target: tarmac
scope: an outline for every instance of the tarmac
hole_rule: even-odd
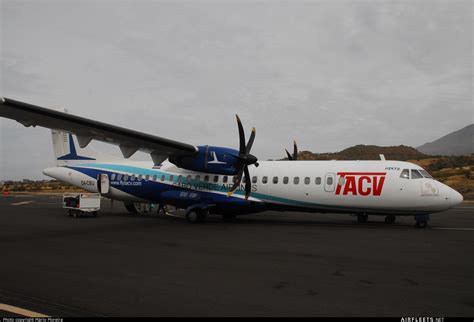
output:
[[[460,316],[474,316],[474,203],[465,203],[444,213],[432,214],[429,228],[415,230],[413,217],[398,218],[394,224],[385,224],[382,217],[369,217],[369,224],[359,224],[354,216],[340,214],[320,214],[268,212],[240,217],[232,221],[223,221],[219,216],[212,216],[204,224],[188,224],[180,211],[170,216],[151,214],[129,215],[120,203],[104,200],[98,218],[74,218],[67,216],[59,196],[0,196],[0,316],[32,316],[37,313],[46,316],[353,316],[437,317]]]

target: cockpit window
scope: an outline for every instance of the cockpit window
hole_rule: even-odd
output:
[[[426,170],[422,169],[418,171],[426,178],[434,179],[433,178]]]
[[[402,178],[409,179],[409,170],[407,169],[405,169],[401,172],[400,177]]]
[[[416,179],[423,178],[423,177],[419,171],[414,169],[411,169],[411,177],[412,179]]]

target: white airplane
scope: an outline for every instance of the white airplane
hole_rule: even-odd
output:
[[[221,214],[224,218],[242,214],[255,213],[269,210],[357,214],[359,222],[367,222],[368,215],[383,215],[387,223],[394,223],[396,216],[414,216],[417,227],[426,227],[430,214],[446,210],[462,202],[463,196],[446,185],[433,179],[426,170],[413,163],[387,160],[362,161],[259,161],[250,153],[255,136],[255,127],[247,143],[241,122],[237,116],[240,143],[239,150],[213,146],[196,146],[171,140],[41,107],[1,97],[0,104],[0,116],[18,121],[25,126],[40,126],[52,129],[57,166],[42,170],[45,175],[92,192],[98,192],[111,199],[123,201],[129,211],[135,211],[134,203],[156,203],[169,204],[185,210],[187,220],[192,223],[203,221],[209,213]],[[152,161],[148,162],[119,160],[98,154],[87,147],[93,139],[118,145],[125,160],[139,150],[150,154]],[[296,142],[293,156],[288,153],[289,159],[297,159]],[[75,142],[72,134],[76,135],[79,147]]]

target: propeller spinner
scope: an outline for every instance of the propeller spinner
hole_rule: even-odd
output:
[[[256,132],[256,128],[253,128],[249,139],[246,145],[245,142],[245,135],[242,124],[237,114],[236,117],[238,126],[239,136],[239,155],[237,156],[233,155],[233,157],[237,159],[237,165],[238,171],[232,187],[226,196],[231,196],[240,185],[242,180],[242,176],[245,175],[245,199],[249,198],[251,191],[251,180],[248,168],[248,166],[253,164],[257,167],[259,166],[257,157],[251,154],[250,153],[255,137]]]

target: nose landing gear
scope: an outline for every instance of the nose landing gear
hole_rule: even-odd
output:
[[[414,218],[416,222],[415,227],[418,228],[426,228],[430,219],[430,215],[429,214],[427,215],[415,215]]]

